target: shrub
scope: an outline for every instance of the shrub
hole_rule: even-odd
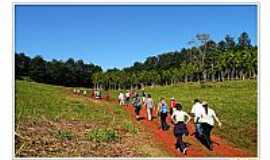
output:
[[[118,138],[117,132],[115,130],[111,129],[96,129],[89,131],[87,134],[87,138],[92,141],[99,142],[107,142],[115,140]]]
[[[123,128],[127,131],[131,133],[136,134],[138,133],[139,129],[134,126],[131,121],[126,121],[124,124]]]
[[[58,130],[56,137],[57,138],[61,140],[71,140],[73,136],[72,132],[67,130],[62,130],[64,131]]]

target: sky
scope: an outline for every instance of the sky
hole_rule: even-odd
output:
[[[147,57],[157,55],[166,52],[178,50],[189,47],[188,42],[195,38],[196,34],[201,33],[209,33],[211,39],[217,42],[224,39],[225,35],[229,34],[237,39],[242,32],[247,32],[251,39],[253,45],[257,43],[257,7],[254,5],[237,5],[233,6],[227,5],[220,6],[216,5],[185,5],[141,6],[113,5],[115,6],[101,5],[64,5],[16,5],[15,14],[15,49],[17,53],[23,52],[30,57],[41,55],[45,60],[59,59],[66,61],[70,56],[76,60],[81,59],[87,63],[93,63],[101,66],[103,70],[116,67],[118,68],[129,67],[136,61],[143,62]]]

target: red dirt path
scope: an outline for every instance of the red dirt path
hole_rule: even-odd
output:
[[[193,136],[188,136],[184,138],[184,142],[188,142],[189,143],[188,148],[187,157],[209,157],[207,156],[216,157],[254,157],[255,155],[246,151],[241,150],[227,143],[226,140],[214,135],[212,135],[211,138],[213,142],[215,142],[213,147],[213,151],[210,151],[205,147]],[[173,134],[173,126],[174,125],[170,124],[169,115],[167,118],[167,122],[170,126],[170,129],[166,131],[161,131],[160,126],[159,119],[155,118],[154,120],[150,121],[147,120],[147,116],[146,109],[147,108],[143,107],[140,113],[141,118],[143,118],[138,122],[145,126],[148,131],[152,133],[155,140],[163,143],[164,149],[165,149],[170,153],[178,157],[181,157],[186,156],[181,153],[181,152],[176,150],[175,147],[175,138]],[[132,117],[133,121],[137,121],[135,119],[134,107],[131,105],[127,106],[123,106],[128,112],[131,117]],[[188,129],[190,133],[194,133],[194,129],[193,124],[189,123],[188,125]]]
[[[142,107],[140,114],[141,120],[138,122],[140,123],[152,134],[155,141],[162,142],[162,144],[165,150],[172,155],[176,157],[232,157],[255,157],[256,155],[247,151],[241,150],[230,144],[224,139],[221,138],[215,135],[211,135],[211,138],[214,143],[213,144],[213,151],[210,151],[198,141],[195,137],[190,135],[184,138],[183,140],[188,143],[188,150],[187,155],[184,155],[179,151],[175,149],[175,138],[173,134],[173,126],[170,122],[170,119],[168,115],[167,119],[167,123],[170,125],[170,129],[166,131],[162,131],[162,129],[160,129],[160,123],[158,118],[156,117],[151,121],[147,121],[147,115],[146,108]],[[134,123],[136,120],[135,116],[134,107],[131,105],[127,106],[120,106],[123,107],[128,113]],[[194,125],[190,122],[187,127],[191,135],[194,131]],[[119,103],[115,100],[113,100],[113,103]],[[101,99],[105,101],[107,100],[103,99]],[[152,112],[155,113],[155,111]]]

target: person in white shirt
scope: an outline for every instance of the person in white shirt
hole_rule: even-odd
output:
[[[178,149],[179,148],[182,153],[183,151],[183,154],[187,154],[187,147],[184,143],[182,139],[183,134],[184,135],[188,135],[189,134],[187,129],[186,125],[190,120],[191,118],[186,112],[182,111],[182,105],[178,103],[177,102],[175,106],[176,110],[172,113],[171,118],[175,125],[174,128],[174,134],[176,138],[176,149]]]
[[[142,95],[142,100],[144,104],[146,97],[146,95],[143,90]]]
[[[128,90],[125,95],[126,99],[126,105],[128,106],[130,101],[130,97],[131,95],[129,90]]]
[[[85,89],[83,92],[84,97],[85,96],[87,95],[87,91]]]
[[[124,105],[124,95],[121,91],[118,97],[119,102],[120,106]]]
[[[208,106],[207,102],[203,102],[202,104],[204,108],[205,111],[201,114],[201,117],[199,121],[200,121],[203,135],[206,142],[206,146],[209,150],[213,150],[213,148],[210,136],[211,136],[211,132],[214,125],[214,120],[218,121],[217,122],[219,127],[223,126],[222,125],[222,124],[216,115],[214,110],[208,107]]]
[[[77,94],[80,95],[80,89],[77,89]]]
[[[152,99],[150,94],[148,94],[146,100],[145,98],[144,105],[146,106],[147,112],[147,116],[149,121],[152,120],[152,114],[154,105],[153,100],[154,99]]]
[[[194,101],[191,112],[190,112],[194,120],[195,131],[195,135],[197,138],[201,138],[202,134],[201,124],[200,121],[200,117],[203,112],[204,112],[204,108],[203,107],[200,100],[198,99],[194,99]]]

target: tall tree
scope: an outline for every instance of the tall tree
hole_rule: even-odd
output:
[[[196,37],[201,43],[203,47],[203,51],[202,52],[199,46],[199,48],[201,52],[201,66],[203,69],[203,81],[206,81],[207,77],[207,73],[205,69],[204,70],[205,64],[204,64],[206,53],[206,47],[207,49],[206,43],[209,39],[210,35],[205,33],[200,33],[202,34],[197,34]]]
[[[21,77],[23,76],[27,76],[29,73],[31,61],[30,57],[27,56],[23,53],[18,53],[20,54],[15,53],[15,74],[17,79],[23,78]]]
[[[226,35],[224,39],[225,39],[226,48],[230,50],[230,49],[234,49],[236,44],[235,43],[234,38],[229,35]]]
[[[240,48],[250,48],[251,46],[251,41],[249,37],[248,33],[244,32],[242,33],[241,33],[240,37],[238,39],[238,44]]]
[[[46,68],[47,66],[46,62],[42,57],[38,55],[39,56],[34,57],[31,62],[30,73],[29,71],[30,78],[38,82],[46,82],[46,76],[47,72]]]

